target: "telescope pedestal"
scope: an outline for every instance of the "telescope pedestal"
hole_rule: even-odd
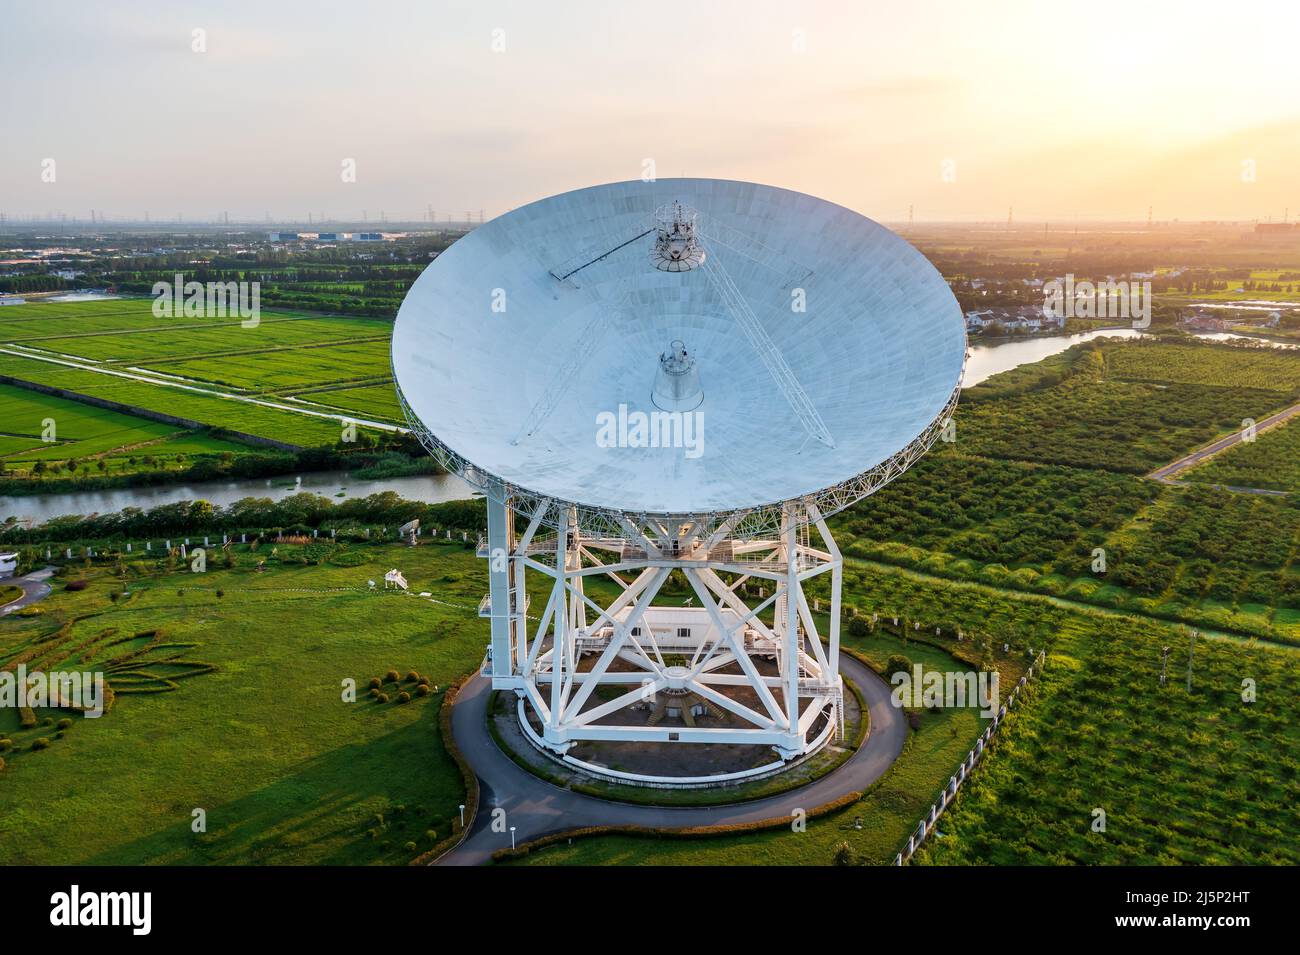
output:
[[[843,731],[843,691],[838,669],[842,558],[819,512],[811,505],[787,504],[781,535],[773,539],[730,539],[723,528],[698,533],[693,525],[626,524],[627,536],[602,538],[580,533],[571,512],[547,501],[533,514],[516,514],[509,502],[488,497],[489,533],[481,554],[489,560],[491,634],[490,669],[494,689],[512,690],[541,727],[524,726],[533,742],[561,757],[581,741],[766,745],[787,761],[807,755]],[[820,624],[804,584],[829,573],[829,620]],[[530,616],[525,596],[531,570],[539,601],[544,589],[546,603],[540,614]],[[693,701],[684,714],[669,717],[664,695]],[[608,595],[609,588],[588,587],[596,579],[615,583],[614,597],[598,603],[587,591]],[[664,590],[675,573],[689,585],[689,594]],[[560,528],[543,539],[537,531],[548,524]],[[526,531],[516,536],[515,525],[527,521]],[[637,781],[660,782],[662,777],[641,776]],[[821,547],[810,541],[814,528]]]

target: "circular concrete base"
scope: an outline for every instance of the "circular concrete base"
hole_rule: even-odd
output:
[[[489,707],[488,721],[498,720],[492,736],[514,761],[540,776],[554,780],[553,772],[568,777],[570,784],[594,783],[654,790],[737,790],[737,801],[756,797],[742,795],[748,784],[790,773],[790,785],[776,791],[798,788],[830,772],[850,757],[860,740],[863,714],[860,709],[856,691],[845,693],[848,741],[834,746],[835,726],[828,722],[819,728],[808,752],[784,761],[771,747],[672,743],[650,744],[602,743],[598,753],[558,754],[547,748],[538,730],[528,719],[529,709],[519,700],[512,700],[513,719]],[[665,765],[684,761],[687,765],[677,772],[656,772],[654,764]],[[701,756],[707,749],[729,751],[725,761]],[[664,752],[647,757],[647,748],[661,747]],[[634,747],[638,752],[620,751],[618,747]],[[606,798],[618,799],[617,793],[604,793]],[[702,763],[708,763],[707,772],[700,772]],[[620,768],[605,764],[605,760],[616,763]],[[762,795],[772,794],[769,785]]]

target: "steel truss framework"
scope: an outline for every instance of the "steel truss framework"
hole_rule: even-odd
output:
[[[786,760],[805,755],[843,727],[842,682],[838,672],[842,557],[816,504],[786,505],[780,535],[772,539],[736,540],[725,525],[711,529],[698,522],[673,524],[658,519],[636,526],[627,517],[619,537],[598,537],[582,532],[573,506],[550,500],[523,510],[499,490],[488,498],[489,533],[480,554],[489,560],[492,641],[489,662],[494,689],[512,689],[541,722],[541,743],[560,755],[582,740],[745,744],[770,745]],[[652,701],[660,693],[692,693],[725,717],[726,726],[654,725],[617,718],[627,708]],[[674,569],[683,573],[710,624],[705,632],[683,638],[683,631],[656,634],[655,616],[675,612],[652,604]],[[820,634],[804,589],[805,581],[830,573],[829,629]],[[546,604],[539,616],[529,617],[525,581],[529,570],[550,580]],[[598,575],[618,583],[618,595],[603,608],[585,594],[584,581]],[[753,607],[744,597],[745,584],[763,588]],[[766,675],[755,662],[764,658],[775,663]],[[596,694],[600,686],[620,690],[611,698]],[[543,540],[538,531],[551,525],[558,530]],[[771,627],[760,617],[772,610]]]

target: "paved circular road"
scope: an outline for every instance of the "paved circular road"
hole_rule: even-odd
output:
[[[44,598],[51,592],[51,587],[45,582],[53,573],[56,568],[52,566],[47,566],[41,570],[33,572],[21,578],[8,578],[0,581],[0,583],[9,584],[20,587],[23,591],[23,596],[10,603],[0,607],[0,617],[15,612]]]
[[[656,807],[618,803],[561,789],[520,768],[498,749],[487,728],[487,703],[491,693],[489,678],[475,676],[465,685],[452,707],[452,730],[457,745],[478,776],[481,789],[480,806],[470,834],[459,846],[442,856],[435,865],[476,865],[486,863],[493,852],[510,846],[510,833],[491,831],[492,809],[505,808],[507,825],[515,827],[517,844],[556,832],[592,825],[632,825],[663,828],[682,828],[743,823],[789,816],[795,808],[813,809],[850,793],[863,790],[882,776],[900,754],[907,732],[904,714],[890,703],[890,686],[873,671],[849,655],[841,655],[841,670],[861,690],[870,716],[870,733],[865,743],[836,770],[803,787],[769,797],[735,805],[704,807]]]

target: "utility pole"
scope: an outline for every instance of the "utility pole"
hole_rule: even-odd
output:
[[[1163,686],[1166,684],[1166,678],[1167,660],[1171,647],[1167,645],[1162,647],[1162,664],[1160,676],[1160,685]]]
[[[1187,679],[1187,691],[1189,695],[1192,691],[1193,662],[1195,641],[1198,634],[1197,630],[1192,630],[1190,634],[1189,651]]]

